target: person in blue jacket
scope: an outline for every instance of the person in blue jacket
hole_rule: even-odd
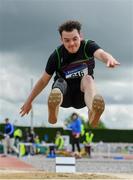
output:
[[[80,141],[81,127],[81,120],[77,113],[73,113],[71,116],[72,121],[68,126],[68,128],[70,128],[72,132],[71,131],[71,136],[72,148],[72,152],[75,152],[75,144],[77,147],[77,149],[79,153],[81,149],[80,148]]]
[[[4,147],[4,153],[3,157],[6,156],[7,156],[8,152],[14,151],[17,155],[18,156],[19,155],[19,151],[14,145],[14,128],[13,124],[10,123],[8,118],[6,118],[5,121],[4,136],[4,143],[3,141]]]

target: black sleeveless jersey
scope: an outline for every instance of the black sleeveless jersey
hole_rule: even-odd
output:
[[[56,73],[55,79],[58,79],[56,78],[61,77],[67,80],[68,79],[80,78],[85,75],[88,74],[93,76],[93,70],[95,66],[94,55],[93,57],[94,52],[98,49],[100,49],[100,46],[98,45],[93,41],[89,40],[88,41],[82,40],[81,43],[79,50],[75,53],[70,53],[65,49],[64,45],[59,46],[51,55],[49,58],[45,69],[46,71],[49,75],[54,75],[52,74]]]

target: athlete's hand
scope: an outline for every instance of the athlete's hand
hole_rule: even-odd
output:
[[[110,54],[102,49],[99,49],[94,52],[94,57],[100,60],[105,63],[106,63],[106,66],[110,68],[113,68],[117,66],[118,65],[120,65],[120,63]]]
[[[77,133],[75,136],[75,138],[79,138],[80,137],[80,133]]]
[[[21,117],[24,116],[24,115],[30,113],[28,112],[32,109],[32,105],[33,104],[29,103],[26,102],[21,108],[20,115],[21,113]]]
[[[117,66],[121,64],[117,61],[117,60],[112,57],[113,58],[109,58],[109,60],[108,60],[106,65],[108,66],[106,67],[113,68]]]

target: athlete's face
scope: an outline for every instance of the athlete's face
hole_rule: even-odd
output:
[[[74,30],[70,32],[66,31],[63,31],[62,34],[61,38],[62,42],[69,53],[76,53],[78,50],[80,46],[81,41],[82,39],[78,31],[76,30],[78,29],[74,29]]]

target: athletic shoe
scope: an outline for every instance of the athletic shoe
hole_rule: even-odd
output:
[[[96,126],[97,128],[100,118],[100,117],[102,114],[105,108],[105,104],[103,99],[102,96],[97,94],[97,95],[94,96],[92,104],[92,109],[90,110],[89,117],[89,122],[91,126],[95,128]]]
[[[49,96],[48,101],[48,109],[49,115],[48,119],[49,123],[54,124],[57,122],[57,119],[59,107],[62,99],[62,95],[61,92],[57,91],[56,92],[52,91]]]

